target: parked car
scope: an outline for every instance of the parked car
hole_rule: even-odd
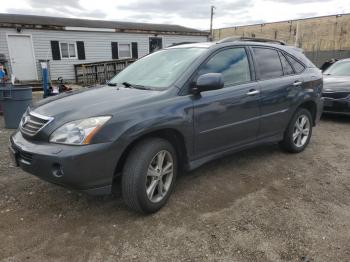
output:
[[[350,59],[344,59],[336,62],[327,69],[324,73],[324,90],[322,95],[324,100],[324,113],[333,114],[343,114],[350,115]]]
[[[319,119],[321,113],[322,73],[302,53],[283,45],[245,41],[224,41],[215,43],[201,43],[175,46],[158,51],[135,62],[113,78],[108,86],[77,92],[71,92],[42,100],[28,110],[24,115],[18,131],[13,134],[10,140],[10,148],[14,161],[24,170],[52,183],[94,194],[111,194],[113,184],[120,183],[124,200],[131,209],[146,213],[152,213],[164,206],[173,190],[177,175],[184,170],[192,170],[207,162],[231,153],[264,143],[279,142],[282,148],[294,154],[303,151],[310,141],[313,127]]]
[[[320,69],[323,73],[325,71],[332,65],[336,62],[338,61],[338,59],[334,59],[334,58],[332,59],[327,61],[323,63],[321,67],[320,68]]]

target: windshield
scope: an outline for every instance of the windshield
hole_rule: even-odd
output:
[[[350,76],[350,61],[341,61],[334,64],[323,73],[326,75],[343,76]]]
[[[169,49],[158,51],[143,58],[133,63],[113,78],[109,83],[114,84],[121,84],[126,83],[136,87],[139,86],[144,86],[154,90],[164,90],[170,87],[200,55],[205,52],[206,48],[179,48],[177,49]]]

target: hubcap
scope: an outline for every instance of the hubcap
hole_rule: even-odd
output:
[[[310,121],[308,117],[304,115],[300,115],[302,116],[299,116],[295,124],[293,134],[293,142],[297,147],[301,147],[305,145],[309,137],[310,131]]]
[[[166,150],[162,150],[155,155],[152,160],[148,168],[147,176],[146,181],[146,192],[148,197],[150,201],[155,203],[161,201],[167,194],[171,185],[173,177],[173,159],[170,153]]]

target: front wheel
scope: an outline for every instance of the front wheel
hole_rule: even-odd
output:
[[[152,213],[157,211],[165,205],[173,189],[177,173],[177,157],[176,152],[171,144],[166,140],[157,138],[153,138],[142,141],[133,148],[127,159],[123,170],[122,179],[122,193],[125,202],[132,210],[143,213]]]
[[[295,114],[292,119],[288,126],[287,130],[285,131],[284,138],[280,143],[281,147],[285,150],[292,153],[298,153],[303,151],[307,146],[310,140],[312,133],[312,117],[310,112],[306,109],[300,108]]]

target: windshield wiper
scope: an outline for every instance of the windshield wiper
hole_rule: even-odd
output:
[[[140,85],[130,84],[132,83],[126,82],[121,83],[127,88],[132,88],[144,90],[150,90],[150,88]]]
[[[107,85],[110,86],[117,86],[117,84],[116,83],[108,82]]]

